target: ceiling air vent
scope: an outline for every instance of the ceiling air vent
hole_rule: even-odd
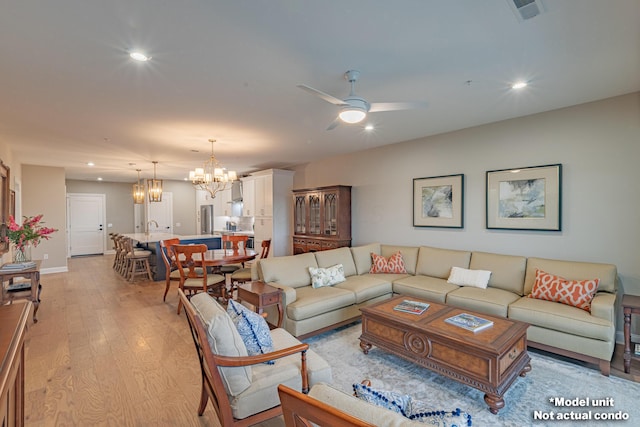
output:
[[[507,0],[507,1],[514,12],[518,20],[521,21],[527,20],[535,17],[544,12],[544,8],[541,0]]]

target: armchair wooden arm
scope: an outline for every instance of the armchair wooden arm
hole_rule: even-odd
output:
[[[375,427],[375,426],[348,414],[319,400],[298,392],[282,384],[278,385],[278,391],[282,407],[283,415],[286,427],[311,427],[315,424],[324,427],[331,427],[335,426],[346,427]]]

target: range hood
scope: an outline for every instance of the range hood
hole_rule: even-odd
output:
[[[243,201],[242,188],[242,181],[238,180],[232,182],[231,193],[231,201],[234,202],[241,202]]]

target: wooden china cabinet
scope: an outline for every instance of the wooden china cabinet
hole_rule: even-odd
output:
[[[294,222],[293,253],[298,254],[351,246],[351,186],[338,185],[298,190],[293,190]]]

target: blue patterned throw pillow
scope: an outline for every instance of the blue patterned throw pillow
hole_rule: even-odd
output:
[[[248,355],[257,355],[267,353],[273,351],[273,343],[268,324],[263,317],[233,300],[229,300],[227,311],[246,347]],[[273,364],[273,362],[268,363]]]
[[[405,416],[411,420],[430,425],[445,427],[468,427],[472,426],[472,419],[471,415],[457,408],[452,411],[436,410],[438,411],[429,410],[428,406],[425,402],[414,400],[411,403],[410,413]]]
[[[409,395],[405,395],[392,391],[376,390],[362,384],[353,384],[353,387],[355,396],[367,402],[390,410],[400,414],[406,417],[409,414],[411,405],[411,398]]]

